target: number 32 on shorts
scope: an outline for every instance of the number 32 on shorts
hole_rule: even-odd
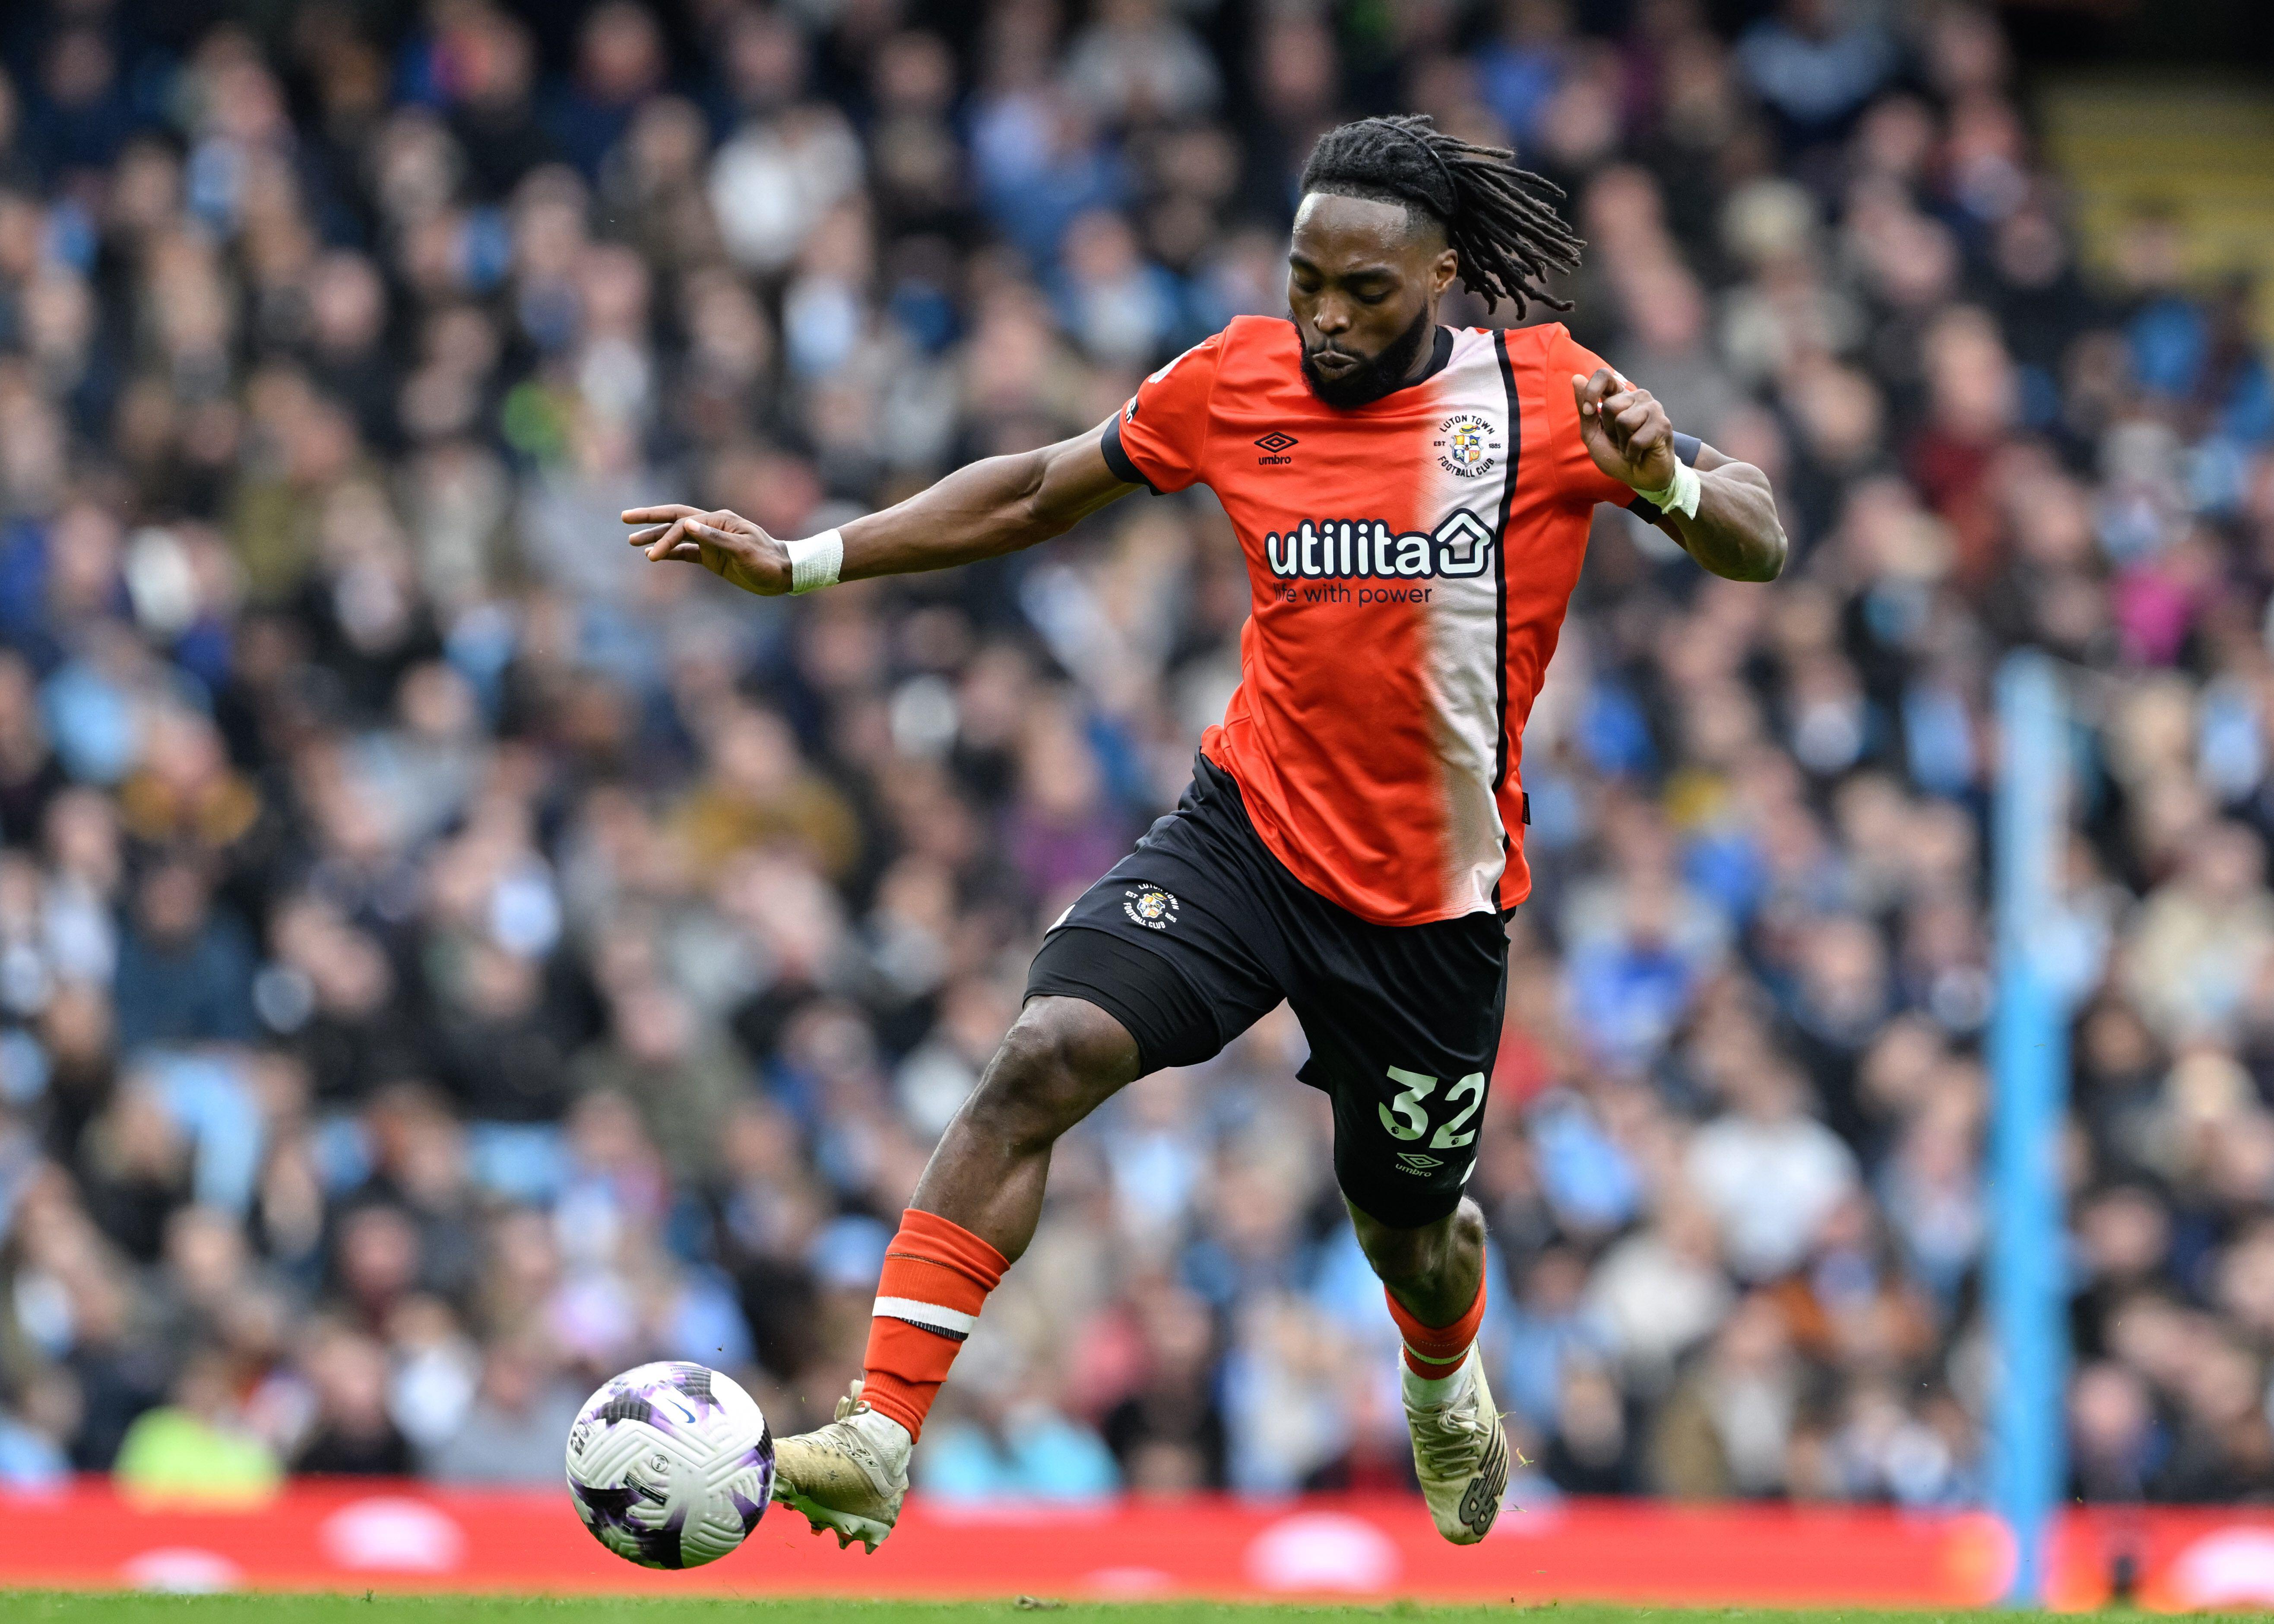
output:
[[[1377,1107],[1383,1128],[1398,1140],[1417,1140],[1430,1131],[1429,1115],[1423,1102],[1434,1094],[1441,1079],[1394,1066],[1387,1068],[1389,1079],[1403,1087],[1392,1100]],[[1477,1071],[1454,1081],[1441,1102],[1448,1108],[1465,1098],[1469,1101],[1457,1113],[1439,1124],[1428,1142],[1431,1149],[1455,1149],[1467,1147],[1477,1138],[1474,1127],[1461,1132],[1483,1102],[1486,1085],[1485,1073]]]

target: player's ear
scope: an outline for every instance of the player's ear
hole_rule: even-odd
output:
[[[1432,296],[1442,296],[1459,272],[1458,253],[1449,246],[1437,256],[1432,267]]]

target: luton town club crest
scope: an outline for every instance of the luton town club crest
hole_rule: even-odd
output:
[[[1474,413],[1457,413],[1444,419],[1434,444],[1441,467],[1457,477],[1477,477],[1491,470],[1501,445],[1492,424],[1486,418]]]
[[[1157,888],[1146,887],[1125,891],[1124,913],[1133,922],[1151,929],[1163,930],[1176,922],[1179,904],[1174,895]]]

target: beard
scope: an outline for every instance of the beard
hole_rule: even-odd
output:
[[[1312,392],[1323,404],[1344,410],[1371,402],[1404,386],[1434,327],[1434,311],[1425,304],[1411,326],[1377,353],[1337,377],[1326,376],[1314,364],[1317,350],[1305,345],[1301,358],[1302,372]]]

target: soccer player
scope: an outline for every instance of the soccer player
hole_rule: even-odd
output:
[[[817,537],[783,541],[732,513],[663,505],[623,515],[649,560],[694,561],[762,596],[958,565],[1036,545],[1135,490],[1213,489],[1241,539],[1253,589],[1239,689],[1203,741],[1182,801],[1050,928],[1032,965],[1024,1008],[932,1155],[884,1262],[862,1376],[827,1426],[779,1441],[775,1494],[823,1528],[874,1548],[895,1523],[924,1417],[991,1290],[1035,1234],[1053,1143],[1117,1090],[1152,1070],[1206,1060],[1284,998],[1301,1020],[1312,1051],[1300,1077],[1332,1098],[1335,1174],[1404,1342],[1402,1382],[1419,1480],[1438,1530],[1457,1545],[1484,1538],[1505,1490],[1510,1449],[1474,1344],[1485,1303],[1485,1223],[1464,1193],[1502,1027],[1509,913],[1528,895],[1520,740],[1577,576],[1595,504],[1638,508],[1713,574],[1746,582],[1774,578],[1787,551],[1766,476],[1674,431],[1662,407],[1551,324],[1507,330],[1441,327],[1435,306],[1456,274],[1487,302],[1566,309],[1541,284],[1581,249],[1552,207],[1555,189],[1502,151],[1461,141],[1412,117],[1361,120],[1324,134],[1307,160],[1289,252],[1291,320],[1241,317],[1151,375],[1111,420],[1071,440],[973,463],[905,501]]]

